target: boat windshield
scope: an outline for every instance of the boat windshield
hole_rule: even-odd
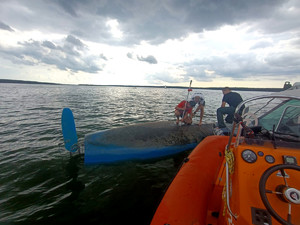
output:
[[[242,113],[242,117],[244,122],[249,128],[253,128],[254,133],[259,133],[260,135],[263,133],[270,138],[274,137],[281,138],[287,141],[296,142],[300,142],[300,97],[293,97],[285,95],[270,95],[268,96],[261,96],[246,100],[240,104],[237,108],[236,112],[241,111],[239,110],[244,108]],[[239,135],[243,135],[241,132]]]
[[[291,99],[293,100],[288,100],[280,105],[280,106],[271,111],[267,114],[264,115],[258,119],[258,124],[264,128],[271,131],[274,129],[275,132],[283,133],[285,134],[294,135],[300,137],[300,101],[295,99]]]

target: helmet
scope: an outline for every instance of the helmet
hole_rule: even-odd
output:
[[[199,97],[200,98],[200,102],[203,101],[204,101],[204,95],[200,92],[195,92],[194,94],[193,92],[192,99],[193,101],[195,97]]]

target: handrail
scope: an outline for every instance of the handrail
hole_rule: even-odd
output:
[[[275,93],[271,95],[267,95],[257,96],[247,99],[243,101],[236,107],[236,111],[235,111],[236,113],[239,112],[240,108],[247,103],[253,101],[253,100],[257,100],[266,98],[270,98],[274,99],[277,98],[288,99],[286,98],[291,99],[295,99],[300,100],[300,97],[294,96],[288,96],[280,94]]]

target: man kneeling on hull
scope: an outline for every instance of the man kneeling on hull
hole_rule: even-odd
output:
[[[225,128],[226,126],[224,122],[223,117],[226,113],[227,115],[226,119],[224,120],[228,123],[233,123],[234,115],[236,108],[239,104],[239,103],[243,101],[242,97],[238,93],[234,92],[233,93],[229,87],[226,87],[222,89],[223,95],[222,103],[220,108],[217,109],[217,113],[218,127],[221,128]],[[226,103],[230,106],[229,107],[225,107]]]

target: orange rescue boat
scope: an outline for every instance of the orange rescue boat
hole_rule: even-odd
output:
[[[236,113],[241,107],[245,107],[242,117],[235,113],[235,121],[232,128],[231,136],[210,136],[206,138],[194,149],[186,160],[166,192],[158,207],[150,225],[222,225],[226,224],[243,225],[249,224],[260,225],[273,224],[300,225],[300,88],[266,96],[255,97],[242,102],[237,108]]]

